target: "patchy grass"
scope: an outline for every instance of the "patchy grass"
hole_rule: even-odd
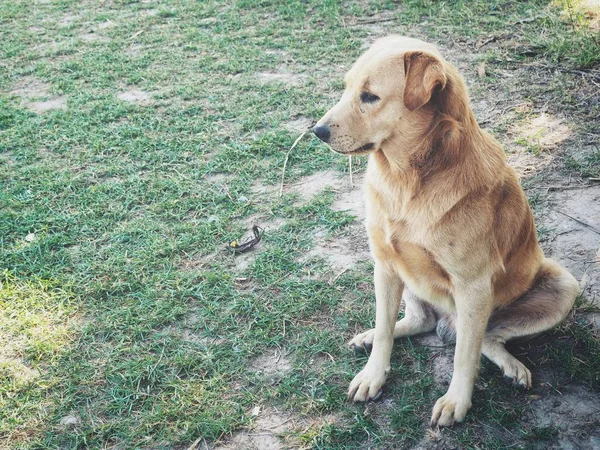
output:
[[[541,55],[545,59],[555,63],[561,63],[561,68],[581,68],[592,67],[600,61],[600,41],[598,31],[590,28],[587,14],[589,10],[583,7],[575,0],[562,0],[551,2],[540,0],[529,2],[506,2],[502,0],[486,1],[469,1],[437,2],[432,0],[405,2],[406,8],[402,15],[402,21],[407,24],[419,23],[432,34],[451,33],[473,41],[481,47],[491,42],[501,41],[501,46],[516,47],[512,56],[523,61],[533,56]]]
[[[543,224],[550,200],[543,187],[556,177],[598,177],[596,152],[581,158],[573,150],[589,146],[598,122],[597,66],[600,53],[588,14],[568,3],[493,1],[459,2],[317,1],[87,2],[53,1],[0,3],[0,266],[8,271],[0,281],[0,448],[187,448],[194,442],[225,448],[255,444],[254,435],[267,436],[274,448],[456,448],[526,448],[533,440],[569,440],[587,446],[591,427],[540,425],[534,416],[536,397],[553,398],[558,390],[581,384],[594,396],[597,389],[598,342],[594,329],[583,320],[590,311],[584,307],[563,327],[522,349],[540,380],[552,380],[529,395],[503,383],[495,366],[484,363],[467,424],[451,430],[428,430],[429,409],[447,387],[433,375],[436,362],[450,359],[452,351],[417,339],[397,343],[384,402],[365,406],[346,403],[346,386],[367,359],[349,354],[344,344],[354,333],[374,324],[372,271],[358,209],[347,199],[348,211],[334,206],[345,195],[353,194],[346,182],[313,178],[329,169],[344,180],[348,177],[348,162],[307,136],[290,155],[282,197],[277,194],[285,154],[303,128],[326,112],[341,93],[343,75],[367,42],[392,31],[436,41],[466,76],[478,118],[515,153],[524,146],[528,165],[539,168],[547,155],[553,161],[525,182],[542,237],[550,246],[555,232]],[[568,122],[569,134],[549,143],[547,136],[511,126],[543,115],[552,123]],[[226,244],[241,239],[255,221],[266,229],[262,242],[252,253],[236,258],[227,251]],[[334,267],[328,257],[330,242],[348,242],[334,249],[344,267]],[[355,179],[365,170],[365,158],[354,158]],[[476,65],[485,63],[485,74],[476,77]]]
[[[64,380],[64,373],[55,368],[63,355],[75,346],[77,339],[78,324],[77,313],[79,303],[70,292],[54,283],[35,280],[25,281],[19,280],[5,272],[0,279],[0,435],[16,441],[35,435],[38,429],[47,425],[54,405],[48,401],[54,389],[59,388]]]
[[[567,167],[579,173],[580,176],[586,178],[588,177],[592,178],[596,178],[600,177],[600,150],[597,150],[578,158],[570,156],[566,158],[565,163]]]

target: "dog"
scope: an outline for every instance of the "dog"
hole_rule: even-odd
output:
[[[478,125],[470,105],[465,83],[453,65],[443,59],[436,47],[420,40],[397,36],[390,36],[376,41],[355,63],[345,77],[346,88],[340,100],[313,128],[314,134],[336,152],[346,155],[369,154],[363,189],[366,203],[366,226],[374,267],[376,309],[375,328],[355,336],[350,343],[351,348],[372,348],[368,361],[351,382],[347,396],[356,402],[378,399],[390,370],[390,359],[394,339],[437,330],[444,342],[455,342],[454,369],[449,389],[433,406],[430,426],[449,426],[462,421],[472,404],[472,393],[482,353],[500,368],[504,375],[525,388],[531,388],[531,372],[504,348],[506,341],[536,335],[555,326],[568,315],[580,290],[576,279],[556,262],[545,257],[539,245],[532,213],[514,170],[507,165],[501,145]],[[405,303],[404,317],[397,322],[401,299]]]

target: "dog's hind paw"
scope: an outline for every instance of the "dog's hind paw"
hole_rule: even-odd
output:
[[[532,386],[532,377],[531,373],[527,367],[517,360],[515,360],[501,367],[505,377],[512,381],[512,383],[525,388],[526,389],[530,389]]]
[[[357,353],[370,352],[372,348],[374,337],[374,328],[365,332],[361,333],[357,335],[350,341],[349,346],[350,349]]]

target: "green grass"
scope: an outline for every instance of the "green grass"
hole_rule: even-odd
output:
[[[566,166],[570,169],[572,169],[582,177],[587,178],[596,178],[600,177],[600,149],[578,158],[574,158],[573,156],[568,156],[565,161]]]
[[[407,341],[396,346],[386,397],[394,407],[350,405],[345,398],[347,385],[366,360],[350,354],[343,344],[357,331],[374,323],[372,267],[367,261],[341,273],[322,258],[304,258],[320,235],[334,240],[362,229],[353,214],[332,209],[337,193],[328,189],[307,201],[291,191],[276,195],[285,154],[299,134],[284,126],[298,117],[319,118],[340,96],[343,73],[357,56],[372,30],[357,23],[369,16],[390,18],[389,31],[420,36],[446,44],[452,40],[471,43],[505,31],[505,23],[521,21],[512,32],[518,44],[487,55],[490,72],[508,65],[536,63],[579,71],[599,63],[583,15],[563,15],[561,7],[543,2],[432,2],[294,1],[122,1],[107,3],[53,0],[46,3],[0,2],[0,265],[5,271],[0,279],[0,447],[17,449],[96,448],[186,448],[199,437],[209,444],[252,428],[261,417],[251,414],[255,407],[275,408],[298,419],[285,430],[286,445],[325,448],[411,447],[424,440],[431,407],[443,390],[433,381],[432,350]],[[528,399],[502,382],[496,367],[484,365],[468,426],[442,432],[447,442],[467,448],[502,448],[502,442],[522,442],[502,430],[520,424]],[[598,381],[583,362],[600,354],[591,330],[578,322],[555,332],[575,344],[555,355],[549,347],[540,359],[566,365],[576,379],[595,389]],[[299,182],[304,176],[329,169],[347,177],[347,162],[307,136],[290,155],[285,185]],[[248,266],[241,270],[225,246],[248,231],[247,221],[259,214],[263,221],[281,221],[282,227],[268,230]],[[260,356],[283,353],[288,370],[273,374],[259,366]],[[66,99],[66,108],[35,113],[30,103],[59,97]],[[132,104],[117,97],[132,88],[149,93],[150,100]],[[594,156],[575,168],[583,176],[596,176]],[[523,436],[555,438],[551,430],[523,430]],[[584,126],[573,100],[562,99],[573,108],[574,129]],[[485,91],[495,82],[493,76],[479,81],[474,92]],[[363,171],[365,159],[354,159],[354,170]],[[285,74],[271,82],[260,73]],[[75,418],[75,424],[65,425],[65,418]]]
[[[429,33],[440,36],[444,33],[456,33],[475,42],[484,42],[491,39],[502,41],[509,40],[508,46],[512,47],[513,57],[525,61],[532,55],[541,55],[545,59],[568,67],[581,68],[592,67],[600,62],[600,40],[597,31],[590,29],[585,13],[577,0],[559,0],[552,2],[537,0],[529,2],[507,2],[502,0],[486,1],[457,1],[439,2],[432,0],[414,0],[403,3],[407,10],[402,14],[402,21],[407,24],[418,23],[427,19],[423,25]]]

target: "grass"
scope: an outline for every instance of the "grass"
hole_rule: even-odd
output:
[[[301,131],[288,131],[284,125],[299,117],[318,119],[336,100],[342,89],[341,78],[373,30],[359,23],[366,16],[392,18],[390,30],[440,40],[472,43],[495,36],[503,42],[506,22],[516,22],[513,44],[485,55],[491,76],[476,83],[474,93],[494,86],[495,71],[517,64],[538,64],[580,71],[596,67],[599,58],[583,15],[566,16],[560,6],[543,2],[405,2],[399,7],[388,1],[257,1],[83,2],[55,0],[36,3],[4,1],[0,6],[0,266],[6,270],[0,280],[0,447],[17,449],[94,448],[186,448],[200,437],[208,444],[251,428],[261,419],[252,414],[254,408],[283,411],[294,419],[284,433],[286,445],[314,448],[411,447],[427,438],[430,408],[443,389],[432,378],[434,350],[406,341],[394,350],[392,375],[385,394],[393,405],[350,406],[345,399],[347,384],[366,360],[350,355],[343,344],[350,336],[374,322],[372,267],[367,261],[341,273],[324,258],[305,258],[320,236],[335,239],[363,231],[353,214],[332,208],[338,193],[328,189],[305,201],[294,188],[276,196],[284,155]],[[496,367],[484,365],[468,426],[442,432],[442,442],[467,448],[502,448],[502,444],[557,438],[551,429],[524,428],[512,436],[503,430],[521,425],[528,399],[501,381]],[[568,343],[556,355],[548,345],[538,359],[569,370],[577,380],[596,390],[598,381],[585,362],[599,355],[592,329],[577,321],[557,331],[553,339]],[[286,186],[325,169],[347,176],[347,162],[308,137],[291,153],[286,175]],[[242,269],[225,244],[243,236],[254,216],[283,226],[267,230],[260,248]],[[66,108],[35,112],[30,104],[57,98],[66,100]],[[572,107],[575,131],[585,126],[575,102],[566,95],[556,102]],[[149,100],[129,103],[118,96],[133,89],[149,94]],[[566,166],[585,177],[596,174],[594,156],[582,166]],[[266,355],[277,355],[281,369],[273,372],[262,361]],[[356,159],[354,169],[364,170],[365,159]]]
[[[600,177],[600,150],[595,150],[595,151],[577,158],[571,156],[567,157],[565,162],[567,167],[575,171],[582,177],[587,178],[587,177],[596,178]]]

